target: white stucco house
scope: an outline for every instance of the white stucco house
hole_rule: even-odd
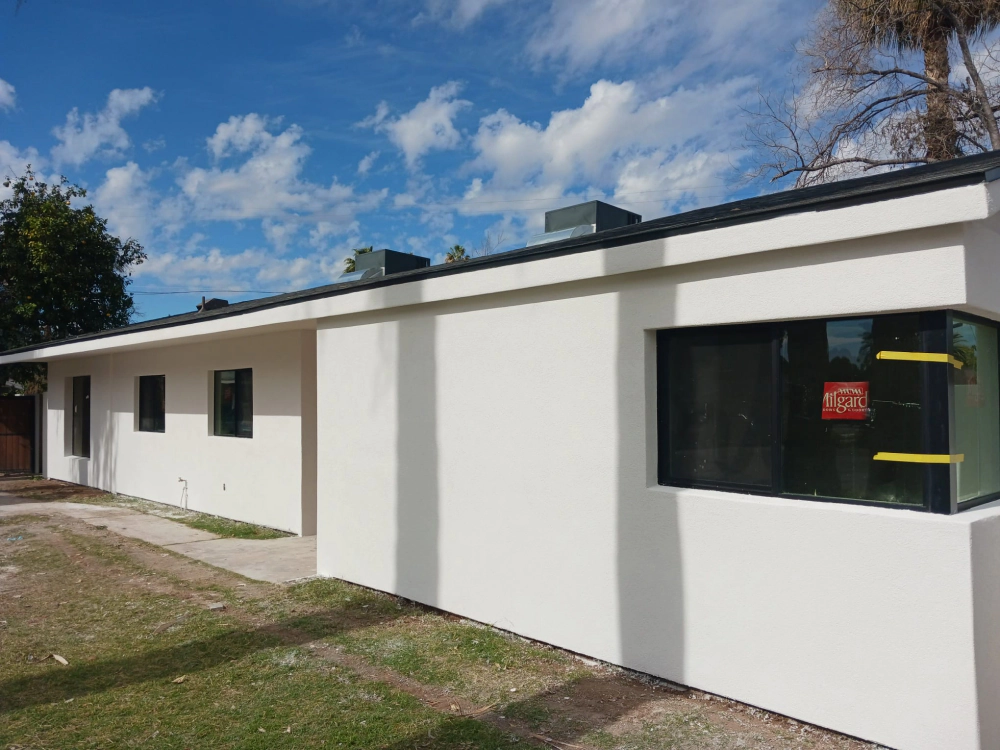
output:
[[[186,314],[2,354],[0,363],[48,362],[45,465],[49,476],[318,537],[319,573],[397,594],[556,645],[897,748],[975,750],[1000,749],[1000,190],[1000,155],[987,155],[721,205],[642,223],[630,215],[607,226],[601,205],[554,216],[547,236],[525,249],[456,264],[368,274],[325,287]]]

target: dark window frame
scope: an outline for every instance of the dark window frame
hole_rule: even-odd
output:
[[[950,514],[1000,499],[1000,492],[960,503],[954,502],[952,485],[952,464],[926,464],[924,471],[924,495],[922,504],[898,505],[876,501],[784,493],[784,464],[782,414],[783,369],[781,365],[781,339],[783,329],[791,320],[768,323],[755,323],[656,330],[657,481],[662,486],[716,490],[743,494],[915,511]],[[668,363],[671,336],[690,330],[729,332],[736,330],[755,331],[768,330],[771,337],[772,429],[772,461],[770,486],[765,487],[718,481],[695,480],[690,482],[669,477],[669,370]],[[927,407],[924,411],[921,428],[921,444],[925,453],[948,454],[955,427],[955,414],[950,402],[954,380],[953,368],[925,362],[919,364]],[[941,310],[910,313],[919,315],[920,352],[954,354],[951,333],[954,315],[1000,330],[998,322],[962,311]],[[882,317],[873,314],[824,317],[824,321],[847,320]]]
[[[165,433],[165,406],[166,394],[165,375],[143,375],[138,377],[138,399],[137,410],[138,416],[137,431],[156,433]],[[150,387],[156,388],[156,380],[160,383],[160,391],[163,395],[162,409],[159,414],[150,415],[145,413],[145,408],[148,404],[148,399],[144,397],[144,389]],[[144,421],[153,419],[155,427],[144,427]]]
[[[79,458],[91,458],[91,377],[87,375],[72,377],[71,400],[71,456]]]
[[[774,451],[774,437],[780,427],[777,416],[780,406],[775,410],[773,401],[781,392],[774,387],[773,367],[775,355],[780,355],[770,324],[738,324],[716,326],[669,329],[657,331],[657,373],[658,435],[668,434],[670,422],[669,398],[660,398],[659,394],[665,395],[669,392],[666,386],[669,370],[669,336],[679,333],[712,330],[724,334],[735,332],[769,333],[771,341],[772,377],[772,405],[770,425],[772,440],[771,461],[772,481],[770,485],[753,485],[733,482],[696,480],[671,480],[665,483],[663,479],[669,471],[670,462],[669,449],[669,440],[658,439],[658,464],[657,473],[659,484],[666,486],[713,489],[759,495],[772,495],[774,491],[774,471],[777,460]]]
[[[955,315],[970,322],[982,324],[996,329],[1000,338],[1000,322],[964,311],[956,311],[948,310],[947,315],[947,331],[953,330],[953,321]],[[989,494],[956,504],[956,513],[980,506],[1000,499],[1000,491]],[[949,431],[951,435],[955,433],[954,410],[950,408]],[[949,334],[948,339],[948,354],[955,355],[953,339]],[[949,393],[951,393],[954,379],[953,369],[949,367]],[[998,386],[1000,386],[1000,378],[998,378]],[[1000,432],[1000,423],[997,428]]]
[[[253,439],[253,368],[235,368],[224,370],[217,370],[213,372],[213,435],[220,437],[232,437],[248,439]],[[225,373],[232,373],[234,381],[233,386],[234,397],[233,402],[233,426],[231,431],[226,429],[219,416],[220,412],[219,400],[222,385],[221,378]],[[246,411],[248,405],[249,411],[249,420],[246,419]],[[249,430],[244,426],[249,424]]]

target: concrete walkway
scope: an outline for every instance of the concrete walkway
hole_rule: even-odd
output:
[[[289,537],[266,540],[223,538],[178,522],[128,509],[59,501],[35,502],[0,492],[0,517],[30,514],[59,514],[81,520],[95,527],[104,527],[116,533],[141,540],[256,580],[282,583],[316,575],[316,537]]]

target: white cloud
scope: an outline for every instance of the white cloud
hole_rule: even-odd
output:
[[[31,165],[33,169],[37,170],[45,166],[45,161],[33,147],[25,150],[20,150],[5,140],[0,140],[0,200],[4,200],[10,197],[14,193],[10,187],[3,187],[2,182],[7,178],[15,178],[23,175],[27,167]]]
[[[116,235],[123,238],[133,238],[147,243],[156,220],[155,196],[150,186],[150,175],[142,170],[135,162],[129,161],[126,165],[109,169],[106,173],[104,182],[93,193],[95,207],[99,214],[107,219],[109,228]]]
[[[199,242],[189,243],[187,247],[151,254],[148,260],[133,271],[133,277],[153,280],[163,286],[181,287],[186,289],[245,290],[272,292],[288,291],[331,282],[343,272],[343,261],[350,252],[351,239],[333,248],[300,256],[283,257],[263,248],[248,248],[238,253],[226,252],[217,247],[203,248]],[[352,241],[357,244],[356,236]]]
[[[344,44],[349,48],[355,48],[363,45],[365,41],[365,38],[359,27],[353,25],[347,34],[344,35]]]
[[[54,128],[53,134],[60,143],[52,149],[52,157],[57,164],[67,163],[79,166],[96,155],[109,156],[120,156],[131,144],[129,136],[121,126],[121,120],[138,112],[158,99],[158,95],[149,87],[139,89],[114,89],[109,95],[106,106],[98,113],[86,113],[81,116],[77,108],[70,111],[63,126]]]
[[[7,81],[0,79],[0,110],[9,109],[13,109],[16,104],[16,94],[15,87]]]
[[[189,205],[194,218],[203,220],[232,221],[251,219],[334,221],[349,224],[358,212],[374,210],[388,193],[383,190],[357,195],[353,189],[334,180],[325,186],[303,179],[301,173],[311,149],[302,141],[302,129],[294,124],[274,135],[269,129],[278,123],[254,113],[241,117],[234,117],[219,125],[214,135],[207,140],[209,150],[217,159],[233,156],[243,157],[243,162],[231,167],[191,168],[184,172],[178,181],[183,197]]]
[[[359,229],[359,224],[356,220],[347,224],[322,221],[316,223],[314,227],[309,233],[309,244],[314,247],[320,249],[327,248],[330,244],[330,238],[344,235],[357,236]]]
[[[358,123],[358,127],[371,127],[377,132],[385,133],[393,144],[403,152],[408,168],[415,169],[422,157],[433,150],[455,149],[462,144],[462,134],[454,127],[454,120],[461,111],[472,104],[468,101],[457,98],[463,86],[458,82],[452,81],[431,89],[427,99],[417,104],[412,110],[395,118],[389,116],[390,110],[385,101],[379,104],[375,114]]]
[[[507,15],[508,26],[524,34],[526,56],[535,63],[555,65],[568,74],[577,74],[600,65],[621,65],[638,61],[647,72],[669,60],[675,82],[689,72],[712,67],[732,71],[748,64],[772,60],[783,45],[791,48],[823,0],[642,0],[548,0],[546,4],[495,0],[427,0],[428,16],[461,28],[481,19],[488,8],[506,6],[514,11]]]
[[[291,242],[298,233],[299,229],[298,225],[292,222],[283,223],[274,221],[270,219],[264,219],[262,222],[262,230],[265,237],[279,252],[286,252]]]
[[[182,159],[173,166],[178,173],[173,186],[162,184],[162,170],[142,170],[134,161],[108,170],[93,194],[95,206],[114,232],[123,237],[134,237],[145,245],[150,257],[138,273],[162,284],[209,288],[277,290],[323,283],[337,277],[352,238],[357,245],[357,214],[377,208],[388,195],[385,189],[356,194],[352,187],[334,181],[324,186],[301,177],[310,149],[303,143],[301,130],[293,125],[279,132],[270,131],[280,122],[253,114],[223,121],[207,141],[208,151],[218,163],[209,168],[191,167]],[[202,234],[191,235],[185,245],[180,232],[193,221],[231,224],[260,219],[261,234],[271,248],[254,247],[230,254],[218,247],[204,247]],[[293,246],[303,231],[308,230],[307,253],[293,252]]]
[[[368,127],[377,128],[385,122],[391,111],[387,101],[382,101],[377,105],[375,114],[368,117],[357,123],[355,127]]]
[[[529,40],[528,51],[535,59],[559,61],[574,69],[588,67],[604,59],[616,59],[648,47],[650,42],[659,38],[663,44],[665,27],[669,27],[685,9],[687,3],[652,0],[553,0],[550,10]]]
[[[267,128],[280,125],[280,118],[272,119],[253,113],[243,116],[231,116],[228,121],[218,125],[215,133],[207,139],[207,147],[216,160],[220,159],[234,152],[240,153],[249,151],[267,142],[273,137]]]
[[[196,287],[237,289],[242,284],[254,281],[260,269],[268,265],[272,258],[265,249],[251,248],[238,253],[225,253],[216,247],[204,251],[199,248],[193,248],[182,251],[172,251],[153,254],[132,273],[137,277],[154,277],[163,284],[184,286],[188,288]]]
[[[538,206],[550,208],[567,199],[613,198],[617,204],[648,214],[710,202],[724,189],[732,161],[738,160],[738,106],[752,85],[751,79],[733,79],[717,85],[677,90],[657,96],[635,82],[596,82],[581,107],[554,112],[547,124],[529,123],[502,109],[482,119],[472,144],[477,156],[466,166],[473,174],[480,173],[468,185],[460,211],[470,214],[521,214],[537,225],[543,212]]]
[[[380,151],[372,151],[360,160],[357,169],[358,174],[363,176],[369,173],[373,165],[380,155]]]
[[[463,28],[477,19],[491,7],[503,5],[510,0],[428,0],[428,9],[432,17],[444,20],[449,23],[458,27]]]
[[[160,170],[143,170],[132,160],[124,165],[106,170],[103,182],[92,191],[93,202],[98,214],[106,218],[110,230],[119,237],[136,239],[148,248],[160,238],[172,236],[182,230],[190,220],[190,208],[173,196],[164,197],[153,184]]]

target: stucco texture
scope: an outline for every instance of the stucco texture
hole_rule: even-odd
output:
[[[52,361],[49,365],[46,436],[46,468],[49,477],[298,533],[314,533],[315,502],[314,455],[314,362],[315,334],[295,331]],[[218,437],[213,434],[212,381],[213,370],[253,368],[253,438]],[[68,380],[77,375],[91,376],[91,458],[72,457],[66,432],[71,426]],[[166,432],[140,432],[136,422],[137,378],[142,375],[166,375]],[[302,416],[303,398],[310,408],[304,431]]]
[[[981,737],[982,698],[996,693],[976,650],[970,519],[896,510],[657,487],[655,472],[655,330],[660,328],[964,306],[968,302],[963,227],[946,227],[741,256],[543,287],[425,304],[409,289],[409,307],[321,319],[318,332],[318,572],[396,593],[528,636],[898,748],[971,750],[998,746],[994,728]],[[628,264],[623,254],[669,257],[668,240],[607,252],[607,264]],[[977,587],[995,585],[997,572],[977,566]]]

